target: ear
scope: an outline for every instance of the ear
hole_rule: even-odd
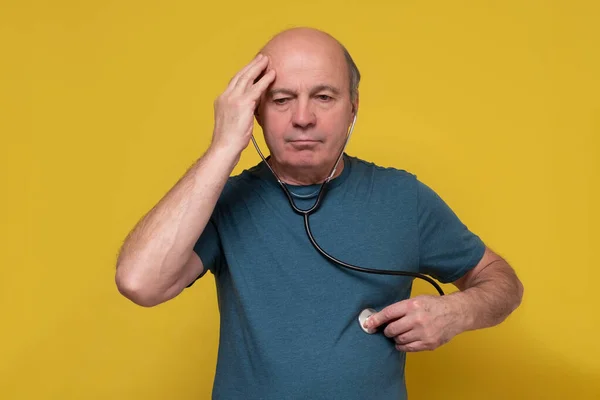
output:
[[[358,93],[357,95],[355,101],[352,102],[352,107],[351,111],[353,119],[355,117],[358,111],[359,101]]]
[[[262,128],[262,120],[261,115],[259,111],[260,102],[256,107],[254,111],[254,115],[256,120],[260,127],[261,126]]]

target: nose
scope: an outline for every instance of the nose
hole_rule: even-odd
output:
[[[292,122],[295,128],[307,129],[313,127],[316,123],[316,116],[311,107],[309,102],[302,99],[296,102],[296,106],[293,112],[292,118]]]

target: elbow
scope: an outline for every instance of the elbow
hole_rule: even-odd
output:
[[[507,304],[508,314],[512,313],[519,308],[522,303],[524,294],[524,287],[522,283],[519,279],[515,277],[512,287],[511,294],[508,298]]]
[[[521,280],[517,279],[516,283],[517,287],[516,294],[516,302],[515,309],[519,307],[522,303],[524,294],[524,286]]]
[[[115,283],[120,294],[137,305],[144,307],[154,307],[162,302],[155,293],[148,289],[148,285],[145,284],[142,279],[139,278],[139,274],[128,272],[128,268],[120,265],[117,269],[115,276]]]

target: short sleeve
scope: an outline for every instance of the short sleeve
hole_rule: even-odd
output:
[[[203,232],[196,242],[193,249],[202,261],[204,268],[203,272],[193,281],[188,286],[188,287],[192,286],[196,281],[206,274],[207,271],[211,271],[211,273],[216,274],[219,265],[221,261],[221,244],[216,225],[212,217],[211,216]]]
[[[481,239],[467,228],[449,206],[445,203],[441,197],[425,184],[417,180],[419,247],[419,263],[421,272],[430,275],[441,282],[446,283],[452,282],[461,277],[469,270],[476,266],[483,256],[485,249],[485,245]]]

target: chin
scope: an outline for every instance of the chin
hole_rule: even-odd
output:
[[[323,162],[323,158],[318,152],[306,150],[294,150],[286,152],[286,153],[282,162],[290,166],[298,168],[308,168],[317,166],[321,166]]]

